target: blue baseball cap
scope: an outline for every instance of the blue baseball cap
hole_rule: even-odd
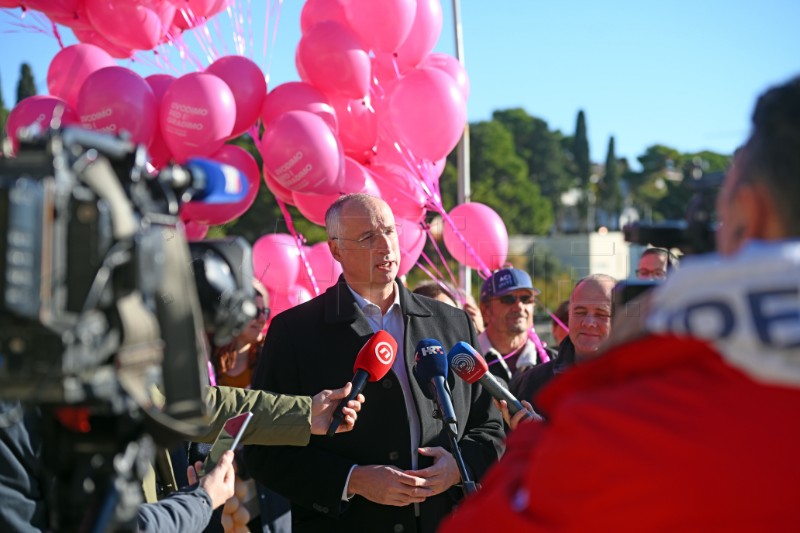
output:
[[[483,301],[496,297],[502,296],[513,291],[520,289],[525,289],[536,295],[540,294],[539,290],[533,287],[531,278],[527,272],[516,268],[502,268],[493,272],[491,276],[485,280],[482,286],[480,294],[480,300]]]

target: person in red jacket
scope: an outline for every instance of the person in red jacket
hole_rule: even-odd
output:
[[[800,437],[800,289],[800,177],[800,77],[768,91],[758,99],[753,116],[753,130],[744,147],[737,152],[718,199],[718,255],[690,258],[648,297],[642,317],[613,332],[624,335],[609,352],[556,378],[537,398],[551,416],[546,422],[523,423],[510,435],[505,456],[483,479],[483,489],[462,504],[439,529],[444,533],[489,528],[500,531],[651,531],[796,531],[800,529],[798,442]]]

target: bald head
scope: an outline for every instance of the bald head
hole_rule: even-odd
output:
[[[610,333],[612,301],[612,291],[617,282],[613,277],[603,274],[595,274],[581,279],[576,285],[570,297],[569,304],[569,336],[575,347],[576,360],[580,362],[596,356],[603,341],[607,339]]]

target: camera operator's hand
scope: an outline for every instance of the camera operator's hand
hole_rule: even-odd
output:
[[[212,500],[212,507],[215,509],[222,505],[234,495],[235,470],[233,464],[234,456],[234,452],[229,450],[225,452],[216,466],[209,472],[199,480],[199,486],[203,488]],[[197,483],[197,471],[202,468],[202,464],[199,460],[194,467],[189,466],[187,470],[187,476],[190,484]]]
[[[315,435],[325,435],[331,422],[333,414],[339,402],[349,394],[353,385],[348,382],[344,387],[334,390],[324,390],[312,397],[311,433]],[[357,412],[361,410],[361,405],[365,400],[363,394],[359,394],[355,400],[351,400],[343,409],[345,417],[343,422],[335,432],[339,433],[352,430],[357,418]]]

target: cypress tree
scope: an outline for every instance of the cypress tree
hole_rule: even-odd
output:
[[[572,151],[582,193],[578,206],[580,221],[580,227],[590,229],[591,222],[589,220],[590,216],[589,211],[590,203],[593,193],[590,188],[590,164],[589,145],[587,137],[587,131],[585,115],[583,110],[580,110],[577,117],[575,134],[573,140]]]
[[[620,181],[619,170],[615,153],[615,140],[612,135],[609,140],[605,168],[605,175],[603,179],[602,200],[602,205],[610,216],[616,218],[622,207],[622,199],[620,187]]]
[[[5,127],[10,110],[6,108],[2,92],[2,85],[0,82],[0,143],[5,137]]]
[[[17,104],[22,100],[26,98],[37,94],[36,84],[33,77],[32,69],[28,63],[22,63],[20,70],[20,78],[17,85],[17,98],[16,102]]]

